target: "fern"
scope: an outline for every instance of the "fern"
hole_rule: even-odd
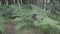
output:
[[[49,15],[45,15],[49,13],[45,12],[44,13],[44,9],[42,9],[34,5],[27,6],[25,5],[26,6],[21,6],[21,8],[20,8],[16,5],[12,5],[8,6],[5,6],[5,8],[1,7],[0,8],[0,23],[1,27],[0,25],[0,30],[3,31],[3,22],[5,21],[4,18],[5,16],[5,19],[8,18],[6,19],[11,19],[9,18],[13,16],[17,17],[12,20],[14,22],[16,27],[15,26],[16,32],[25,28],[31,28],[31,26],[35,26],[38,32],[39,30],[39,32],[42,31],[46,34],[55,34],[53,33],[58,34],[60,34],[60,22],[52,19],[49,17],[47,16]],[[38,19],[34,20],[32,17],[33,14],[37,14],[36,18]],[[4,16],[2,15],[6,15]],[[2,10],[1,11],[1,9],[2,9]],[[7,12],[7,10],[8,10],[8,11]]]

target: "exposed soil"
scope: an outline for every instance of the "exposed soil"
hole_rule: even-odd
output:
[[[4,24],[5,29],[5,33],[3,34],[15,34],[15,28],[14,24],[10,19],[8,22],[7,20]]]

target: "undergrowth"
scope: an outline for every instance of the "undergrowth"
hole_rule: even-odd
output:
[[[2,26],[4,24],[4,21],[7,21],[9,19],[12,20],[14,23],[15,24],[16,33],[17,33],[17,31],[19,31],[25,28],[29,29],[28,28],[31,28],[33,27],[36,28],[36,31],[39,31],[40,32],[40,31],[43,31],[45,34],[54,34],[55,33],[55,34],[60,34],[60,24],[59,24],[60,22],[52,19],[50,17],[48,17],[48,15],[46,15],[46,12],[44,12],[44,9],[42,9],[34,5],[30,5],[30,6],[28,6],[28,7],[27,6],[21,6],[21,8],[19,8],[18,6],[15,5],[10,5],[10,6],[0,6],[0,31],[4,31],[4,28]],[[33,15],[36,14],[36,16],[34,18],[32,18]],[[11,18],[15,17],[14,19]],[[26,8],[27,7],[27,8]],[[18,33],[19,34],[19,33]]]

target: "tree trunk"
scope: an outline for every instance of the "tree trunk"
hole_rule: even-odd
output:
[[[28,4],[30,4],[30,0],[28,0]]]
[[[23,4],[22,1],[22,0],[21,1],[21,6]]]
[[[37,3],[36,2],[36,0],[33,0],[33,4]]]
[[[13,0],[14,5],[15,4],[15,0]]]
[[[8,0],[5,0],[6,6],[8,6]]]
[[[26,6],[28,2],[27,0],[26,0]]]
[[[1,4],[1,0],[0,1],[0,6]]]
[[[20,8],[20,2],[21,1],[17,0],[19,8]]]

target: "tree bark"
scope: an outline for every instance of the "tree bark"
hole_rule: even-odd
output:
[[[5,0],[6,6],[8,6],[8,0]]]
[[[22,1],[23,0],[19,0],[21,1],[21,6],[23,4]]]
[[[33,0],[33,4],[35,4],[36,0]]]
[[[20,8],[20,2],[21,1],[17,0],[19,8]]]
[[[0,1],[0,6],[1,4],[1,0]]]
[[[14,5],[15,4],[15,0],[13,0]]]

